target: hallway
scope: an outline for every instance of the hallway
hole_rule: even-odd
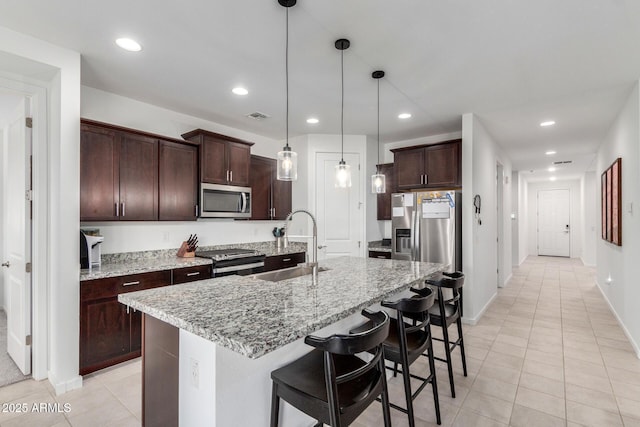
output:
[[[436,362],[443,426],[512,426],[516,427],[589,426],[640,426],[640,363],[594,282],[594,270],[583,266],[578,259],[539,257],[529,257],[514,273],[507,287],[499,289],[498,296],[477,325],[464,327],[469,376],[463,378],[458,350],[454,351],[457,399],[450,398],[445,364]],[[0,413],[0,426],[140,426],[140,360],[84,377],[86,386],[56,398],[48,382],[29,380],[1,388],[0,395],[2,402],[25,403],[70,403],[69,413]],[[428,386],[416,400],[416,425],[421,426],[436,426],[431,392]],[[382,425],[380,405],[374,404],[353,425],[357,427]],[[393,401],[400,404],[403,397],[402,383],[399,377],[389,381]],[[408,424],[405,415],[391,410],[393,427],[403,427]],[[418,372],[426,367],[426,359],[422,358],[414,367]],[[442,351],[441,343],[435,343],[436,350]]]

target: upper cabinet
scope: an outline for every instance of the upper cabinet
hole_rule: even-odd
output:
[[[198,164],[197,146],[186,142],[171,141],[167,138],[117,126],[82,119],[81,125],[80,166],[80,221],[142,221],[165,220],[195,220],[197,216]]]
[[[377,165],[381,174],[385,175],[385,193],[377,194],[377,220],[391,220],[391,194],[397,191],[395,183],[394,168],[394,164],[391,163]]]
[[[448,142],[424,146],[400,148],[392,150],[394,154],[394,173],[398,190],[408,190],[425,188],[432,189],[457,188],[461,187],[461,140],[453,140]]]
[[[251,167],[250,180],[250,184],[252,191],[252,214],[251,219],[256,220],[280,220],[285,219],[287,214],[291,211],[291,195],[292,183],[290,182],[277,180],[277,164],[275,159],[267,158],[259,156],[251,156],[250,163]]]
[[[198,129],[181,135],[184,139],[200,144],[200,177],[201,181],[206,183],[245,186],[249,186],[250,148],[254,143],[252,143],[200,129]]]
[[[156,139],[95,125],[83,123],[81,127],[81,141],[80,218],[84,221],[136,220],[158,220],[158,143]]]
[[[197,146],[182,144],[161,140],[159,144],[159,220],[180,220],[185,221],[196,220],[198,215],[198,153]]]

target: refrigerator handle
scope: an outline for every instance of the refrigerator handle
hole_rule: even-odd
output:
[[[420,255],[420,234],[419,225],[420,225],[417,205],[413,210],[412,215],[412,261],[419,261]]]

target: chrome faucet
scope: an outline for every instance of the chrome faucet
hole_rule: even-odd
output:
[[[284,246],[287,247],[289,237],[306,238],[313,237],[313,243],[312,262],[307,265],[312,266],[315,275],[317,270],[317,230],[317,225],[315,217],[308,211],[300,209],[290,212],[285,219],[284,228]],[[287,225],[295,213],[304,213],[308,215],[312,220],[313,224],[313,236],[289,236],[287,232]]]

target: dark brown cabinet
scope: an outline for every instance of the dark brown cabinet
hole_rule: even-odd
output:
[[[182,144],[161,140],[159,144],[159,220],[180,220],[185,221],[196,220],[198,215],[198,157],[197,146]]]
[[[461,139],[442,143],[424,146],[394,149],[394,169],[396,185],[398,190],[408,190],[424,188],[434,189],[457,188],[461,187]]]
[[[395,184],[394,167],[394,163],[389,163],[387,164],[378,164],[380,173],[385,175],[385,185],[386,183],[385,193],[377,194],[377,220],[391,220],[391,194],[397,191]]]
[[[199,280],[207,279],[212,277],[212,265],[203,265],[201,266],[186,267],[178,269],[174,269],[172,275],[172,284],[179,284],[191,282]]]
[[[80,290],[80,374],[86,374],[111,365],[140,356],[141,337],[140,314],[119,303],[117,299],[118,294],[168,285],[171,283],[171,270],[101,279],[81,283]]]
[[[294,253],[282,255],[265,257],[264,271],[270,271],[282,269],[296,266],[301,263],[304,263],[306,259],[305,252],[297,252],[299,253]]]
[[[252,189],[252,214],[251,219],[256,220],[283,220],[291,210],[292,203],[291,200],[292,183],[290,182],[277,180],[277,163],[275,159],[258,156],[251,156],[250,186]]]
[[[82,221],[117,220],[156,220],[158,215],[158,144],[156,139],[92,125],[81,124],[81,142],[80,217]]]
[[[200,178],[202,182],[217,184],[224,184],[242,186],[249,186],[250,147],[254,144],[246,141],[199,129],[181,135],[184,139],[197,143],[200,147]]]
[[[197,216],[198,184],[198,145],[108,124],[81,119],[80,171],[80,221],[142,221],[165,220],[195,220]]]
[[[370,250],[369,251],[369,257],[372,258],[387,259],[391,259],[391,252],[382,251]]]

